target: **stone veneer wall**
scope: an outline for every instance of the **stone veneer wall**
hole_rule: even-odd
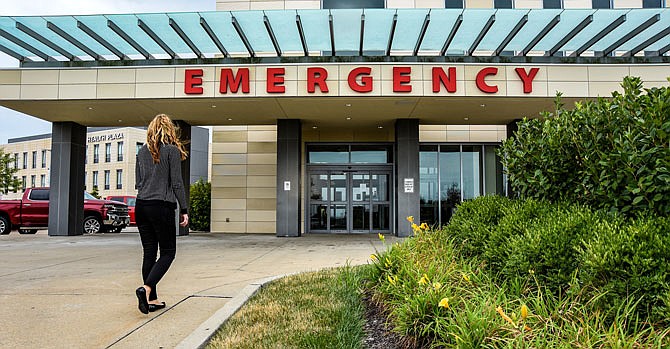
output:
[[[211,230],[217,232],[244,233],[274,233],[276,228],[276,141],[277,135],[276,126],[217,126],[213,128],[212,145],[212,158],[211,167],[212,187]]]

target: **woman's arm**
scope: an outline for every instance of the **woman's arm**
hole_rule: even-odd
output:
[[[179,204],[180,208],[180,213],[185,215],[188,211],[188,202],[186,199],[184,186],[181,171],[181,158],[179,150],[176,146],[169,146],[170,151],[168,154],[169,169],[171,178],[171,183],[172,189]]]

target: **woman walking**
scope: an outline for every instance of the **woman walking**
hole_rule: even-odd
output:
[[[138,301],[138,309],[144,314],[165,308],[165,302],[159,301],[156,288],[158,283],[167,271],[175,257],[176,249],[176,235],[175,212],[178,203],[180,210],[180,226],[185,227],[188,223],[187,204],[181,173],[181,161],[186,159],[187,153],[177,135],[175,126],[167,115],[159,114],[150,122],[147,132],[147,142],[138,152],[136,164],[136,184],[138,191],[136,203],[136,220],[143,248],[142,276],[144,284],[135,290]],[[156,259],[160,249],[160,258]]]

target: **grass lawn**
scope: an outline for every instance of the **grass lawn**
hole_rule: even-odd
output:
[[[266,285],[223,325],[206,348],[362,348],[364,333],[363,329],[365,308],[361,300],[359,291],[361,276],[359,268],[345,267],[310,273],[300,274],[276,280]]]

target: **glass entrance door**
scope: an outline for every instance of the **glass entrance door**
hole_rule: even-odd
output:
[[[309,232],[356,233],[389,232],[391,220],[391,172],[387,170],[349,170],[343,171],[326,170],[322,171],[310,171],[309,204]]]

